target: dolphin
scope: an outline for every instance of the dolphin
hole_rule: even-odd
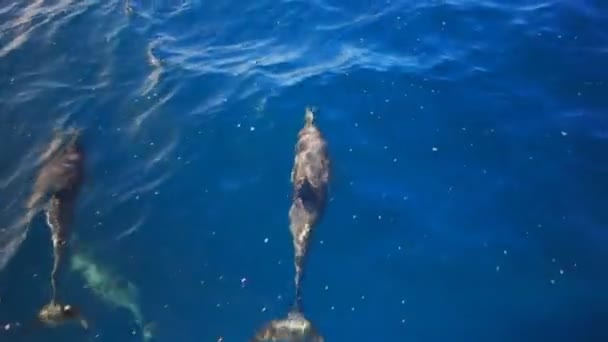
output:
[[[265,324],[252,338],[251,342],[272,341],[309,342],[323,342],[324,338],[304,315],[301,308],[301,290],[300,285],[311,233],[320,220],[325,209],[327,192],[330,175],[330,161],[328,153],[327,142],[314,122],[314,114],[312,108],[305,108],[305,124],[298,134],[298,138],[295,148],[295,156],[294,163],[291,173],[291,182],[293,186],[292,203],[289,210],[290,230],[292,235],[295,254],[294,262],[295,266],[295,297],[294,304],[286,318],[273,320]]]
[[[57,130],[48,150],[44,156],[44,163],[39,172],[34,185],[34,190],[27,203],[28,213],[28,220],[32,218],[38,207],[48,196],[49,198],[43,206],[46,216],[47,224],[50,230],[54,256],[53,267],[51,274],[51,283],[52,293],[50,302],[39,311],[38,317],[41,322],[49,326],[56,326],[63,321],[76,318],[80,319],[82,326],[86,329],[88,325],[78,312],[80,311],[73,306],[60,303],[57,293],[57,281],[59,270],[66,252],[69,236],[69,228],[76,199],[83,180],[83,174],[84,154],[80,144],[80,131],[76,130],[64,132]]]
[[[296,306],[298,306],[301,299],[301,281],[304,263],[308,248],[311,233],[323,215],[326,204],[327,191],[330,174],[330,161],[328,153],[327,143],[318,127],[314,124],[314,114],[312,108],[306,108],[305,115],[305,126],[299,131],[295,151],[295,157],[291,175],[291,182],[293,186],[293,201],[289,211],[290,226],[295,252],[295,274]]]
[[[91,252],[85,252],[81,249],[72,255],[70,265],[71,270],[80,273],[88,288],[97,296],[105,302],[115,307],[122,308],[128,311],[132,316],[141,333],[143,341],[147,341],[154,338],[157,327],[155,322],[145,323],[139,304],[140,295],[139,290],[135,284],[100,264],[94,259]]]

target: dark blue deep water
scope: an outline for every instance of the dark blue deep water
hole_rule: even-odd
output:
[[[0,341],[143,341],[129,310],[108,304],[87,287],[83,277],[68,267],[60,280],[61,297],[81,307],[93,326],[87,333],[74,324],[25,332],[24,326],[50,297],[51,246],[43,215],[36,216],[23,243],[11,254],[8,249],[38,169],[37,159],[50,141],[55,127],[82,129],[87,173],[74,217],[75,249],[93,251],[96,262],[104,267],[139,289],[138,305],[146,322],[156,322],[155,341],[245,342],[264,321],[285,316],[293,299],[293,250],[288,225],[291,186],[289,180],[296,138],[307,105],[318,107],[317,122],[327,138],[334,167],[327,210],[314,235],[304,279],[304,311],[330,342],[362,341],[608,341],[608,6],[605,1],[577,0],[515,1],[297,0],[152,0],[0,0],[0,248],[9,261],[0,272]]]

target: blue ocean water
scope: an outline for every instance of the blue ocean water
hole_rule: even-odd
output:
[[[137,286],[142,314],[156,325],[156,341],[246,341],[265,321],[285,316],[293,299],[293,252],[287,217],[291,191],[289,180],[297,131],[302,127],[305,106],[317,106],[317,122],[328,141],[333,167],[328,208],[313,237],[303,287],[304,311],[329,341],[608,341],[608,297],[608,160],[608,6],[600,1],[515,1],[295,0],[273,1],[161,0],[0,0],[0,228],[12,226],[21,216],[38,167],[36,159],[50,141],[55,127],[81,127],[86,155],[86,177],[73,222],[79,247],[95,250],[96,260]],[[21,328],[49,298],[48,278],[52,254],[43,216],[33,220],[27,237],[0,273],[0,324],[11,328],[0,332],[0,341],[142,341],[128,310],[112,307],[98,298],[75,272],[66,271],[59,284],[62,295],[80,306],[93,325],[87,333],[74,324],[22,334]],[[3,228],[2,249],[12,237]]]

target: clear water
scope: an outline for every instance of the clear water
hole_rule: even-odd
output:
[[[321,0],[305,1],[131,0],[132,12],[126,12],[124,0],[0,0],[0,228],[0,246],[8,262],[0,272],[0,324],[12,324],[8,331],[0,330],[0,341],[142,341],[141,333],[129,308],[114,307],[85,284],[82,274],[68,269],[59,283],[64,298],[79,305],[92,323],[89,333],[70,325],[23,334],[15,322],[24,325],[49,298],[50,242],[42,214],[33,221],[27,238],[12,254],[6,251],[36,174],[36,158],[51,140],[53,127],[82,127],[87,173],[74,220],[78,251],[94,251],[94,260],[117,279],[112,284],[136,302],[144,322],[156,322],[156,341],[247,341],[265,321],[286,316],[293,299],[293,254],[287,219],[294,143],[307,105],[319,107],[318,122],[329,142],[334,168],[327,211],[314,236],[303,288],[305,314],[330,341],[608,341],[608,213],[605,209],[608,191],[608,6],[600,1],[427,1]]]

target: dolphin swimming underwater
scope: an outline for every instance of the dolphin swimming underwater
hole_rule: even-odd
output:
[[[291,173],[291,182],[293,187],[292,202],[289,212],[290,230],[293,239],[295,274],[294,280],[295,290],[295,297],[293,306],[286,318],[271,321],[264,325],[253,337],[252,342],[261,341],[278,341],[301,342],[309,341],[323,342],[324,338],[304,315],[301,306],[301,282],[305,260],[307,253],[312,231],[319,222],[325,210],[330,174],[330,161],[328,153],[327,143],[321,132],[314,122],[314,114],[311,108],[306,108],[304,127],[299,131],[295,151],[294,164]]]
[[[303,273],[303,268],[311,234],[325,211],[327,191],[330,174],[330,161],[327,148],[327,143],[318,127],[314,123],[314,114],[311,108],[306,108],[305,125],[298,133],[298,139],[295,150],[295,156],[293,168],[291,174],[291,180],[293,187],[293,202],[289,210],[290,226],[295,252],[295,277],[296,301],[300,301],[301,281]]]
[[[105,302],[115,307],[126,309],[132,316],[141,333],[143,341],[147,341],[153,338],[156,328],[156,323],[145,323],[143,315],[139,304],[140,298],[139,290],[134,284],[123,277],[112,272],[109,268],[102,265],[94,259],[91,252],[83,252],[82,249],[73,254],[70,262],[71,270],[79,273],[86,283],[86,287],[90,289],[93,293]]]
[[[43,156],[43,164],[37,176],[32,194],[27,202],[28,214],[28,221],[32,219],[39,206],[49,197],[42,206],[46,215],[46,222],[50,230],[54,257],[51,275],[51,283],[52,293],[50,302],[39,311],[38,318],[41,322],[49,326],[56,326],[65,321],[76,319],[80,320],[81,325],[86,329],[88,324],[75,306],[62,304],[58,297],[57,290],[57,281],[60,268],[68,246],[71,221],[76,199],[83,181],[84,167],[84,155],[80,141],[80,131],[76,130],[68,131],[57,130],[48,150]]]

